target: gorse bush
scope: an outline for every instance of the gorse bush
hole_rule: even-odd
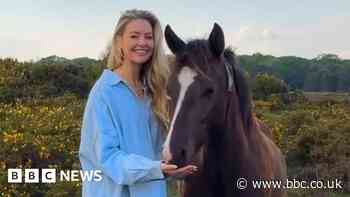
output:
[[[350,192],[349,176],[350,178],[350,103],[343,103],[327,102],[319,103],[307,103],[296,103],[291,105],[286,109],[279,111],[272,111],[268,108],[258,110],[257,116],[262,118],[272,129],[276,143],[279,145],[286,156],[288,168],[288,176],[290,179],[295,178],[302,180],[333,180],[337,179],[343,181],[343,191]],[[309,192],[306,196],[310,195]]]
[[[94,62],[85,66],[79,64],[82,60],[78,59],[76,64],[73,62],[69,63],[65,62],[53,62],[43,61],[43,63],[19,63],[18,61],[11,59],[0,60],[0,100],[4,102],[12,102],[17,99],[26,98],[43,98],[61,96],[67,93],[73,93],[85,99],[89,91],[95,81],[102,72],[102,68],[99,62]]]
[[[3,187],[2,192],[14,196],[42,196],[52,190],[57,190],[57,187],[63,189],[61,185],[69,185],[68,183],[52,184],[48,185],[42,184],[7,184],[7,168],[51,168],[67,170],[74,169],[79,169],[79,163],[77,154],[80,138],[80,128],[84,102],[73,95],[64,95],[66,96],[43,100],[39,100],[19,101],[14,104],[0,104],[0,120],[1,124],[0,145],[0,160],[2,172],[0,185]],[[79,184],[74,182],[67,188],[74,189],[74,194],[80,191]]]

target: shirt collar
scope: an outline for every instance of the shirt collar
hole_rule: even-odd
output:
[[[126,84],[120,76],[116,73],[109,69],[104,69],[103,73],[102,74],[102,80],[111,86],[119,84],[120,82],[124,82]],[[142,81],[145,88],[145,92],[147,96],[148,93],[148,89],[146,84],[146,80],[145,79]]]
[[[102,74],[102,80],[106,82],[107,83],[112,86],[113,85],[115,85],[122,81],[121,77],[116,73],[112,71],[109,69],[104,69],[103,73]]]

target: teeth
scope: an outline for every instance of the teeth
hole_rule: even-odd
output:
[[[148,51],[149,50],[143,49],[135,49],[134,51],[139,54],[142,55],[146,54]]]

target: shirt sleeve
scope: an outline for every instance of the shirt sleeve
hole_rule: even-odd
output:
[[[156,124],[157,133],[156,138],[156,150],[157,158],[161,160],[162,160],[162,153],[164,141],[165,137],[164,136],[165,134],[162,127],[159,126],[159,124]]]
[[[117,122],[113,122],[112,115],[110,110],[105,102],[99,97],[91,98],[90,109],[85,109],[87,114],[85,116],[90,120],[91,132],[94,132],[95,139],[93,144],[97,161],[96,161],[102,170],[103,174],[109,177],[118,184],[127,185],[132,185],[141,182],[146,182],[154,180],[164,179],[164,176],[161,170],[161,161],[155,161],[139,155],[126,153],[120,149],[120,127]]]

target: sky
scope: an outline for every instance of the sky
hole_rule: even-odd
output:
[[[1,0],[0,15],[0,57],[13,57],[23,61],[35,60],[52,55],[56,55],[68,58],[84,57],[99,58],[110,41],[118,19],[124,10],[136,8],[152,11],[161,21],[163,29],[168,23],[178,35],[185,40],[193,38],[207,38],[215,22],[219,24],[224,30],[226,45],[233,47],[238,55],[251,54],[258,52],[275,56],[297,56],[307,58],[314,58],[323,53],[337,54],[341,58],[350,60],[350,0],[298,0],[209,0],[176,0],[171,1],[161,0],[150,0],[146,1],[136,0],[15,0],[8,1]],[[163,42],[167,53],[171,52]]]

